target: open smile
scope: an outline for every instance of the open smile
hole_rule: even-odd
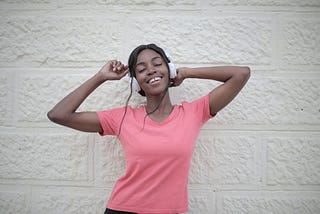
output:
[[[155,84],[159,82],[162,78],[161,76],[157,76],[147,81],[147,83],[153,85],[151,84]]]

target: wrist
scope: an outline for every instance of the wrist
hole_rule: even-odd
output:
[[[183,79],[190,78],[192,73],[192,68],[184,67],[180,69],[179,72],[181,72],[181,76]]]
[[[98,84],[100,85],[101,84],[108,80],[108,78],[102,73],[104,72],[100,72],[100,71],[94,75],[93,78],[97,83]]]

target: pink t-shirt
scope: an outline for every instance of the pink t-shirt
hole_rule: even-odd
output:
[[[195,142],[202,126],[211,117],[209,106],[209,96],[207,95],[199,99],[190,103],[184,102],[180,105],[175,105],[173,110],[169,116],[163,121],[159,123],[153,121],[148,117],[146,117],[146,111],[144,106],[137,108],[127,107],[127,111],[122,124],[120,136],[118,136],[126,155],[126,173],[116,182],[110,198],[108,202],[107,207],[111,209],[141,213],[175,213],[186,212],[188,209],[188,196],[187,189],[189,168]],[[103,131],[102,135],[118,135],[120,124],[123,117],[125,108],[124,107],[111,110],[97,112]]]

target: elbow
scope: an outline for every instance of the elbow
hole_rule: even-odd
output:
[[[53,109],[51,110],[47,113],[47,115],[48,119],[53,122],[55,123],[62,124],[64,123],[65,119],[64,119],[65,117],[61,114]]]
[[[51,111],[47,112],[47,117],[49,120],[53,122],[57,122],[58,118],[56,112],[55,114],[54,110],[49,110]]]
[[[251,73],[251,71],[249,67],[247,66],[245,66],[241,68],[241,72],[240,73],[244,80],[245,78],[246,82],[250,77]]]

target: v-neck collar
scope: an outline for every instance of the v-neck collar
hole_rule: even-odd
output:
[[[148,123],[152,125],[161,126],[166,124],[170,122],[175,116],[177,112],[177,105],[173,105],[173,108],[171,112],[163,121],[159,122],[157,122],[153,120],[148,116],[146,116],[146,123]],[[146,109],[144,105],[143,108],[143,113],[146,114]]]

